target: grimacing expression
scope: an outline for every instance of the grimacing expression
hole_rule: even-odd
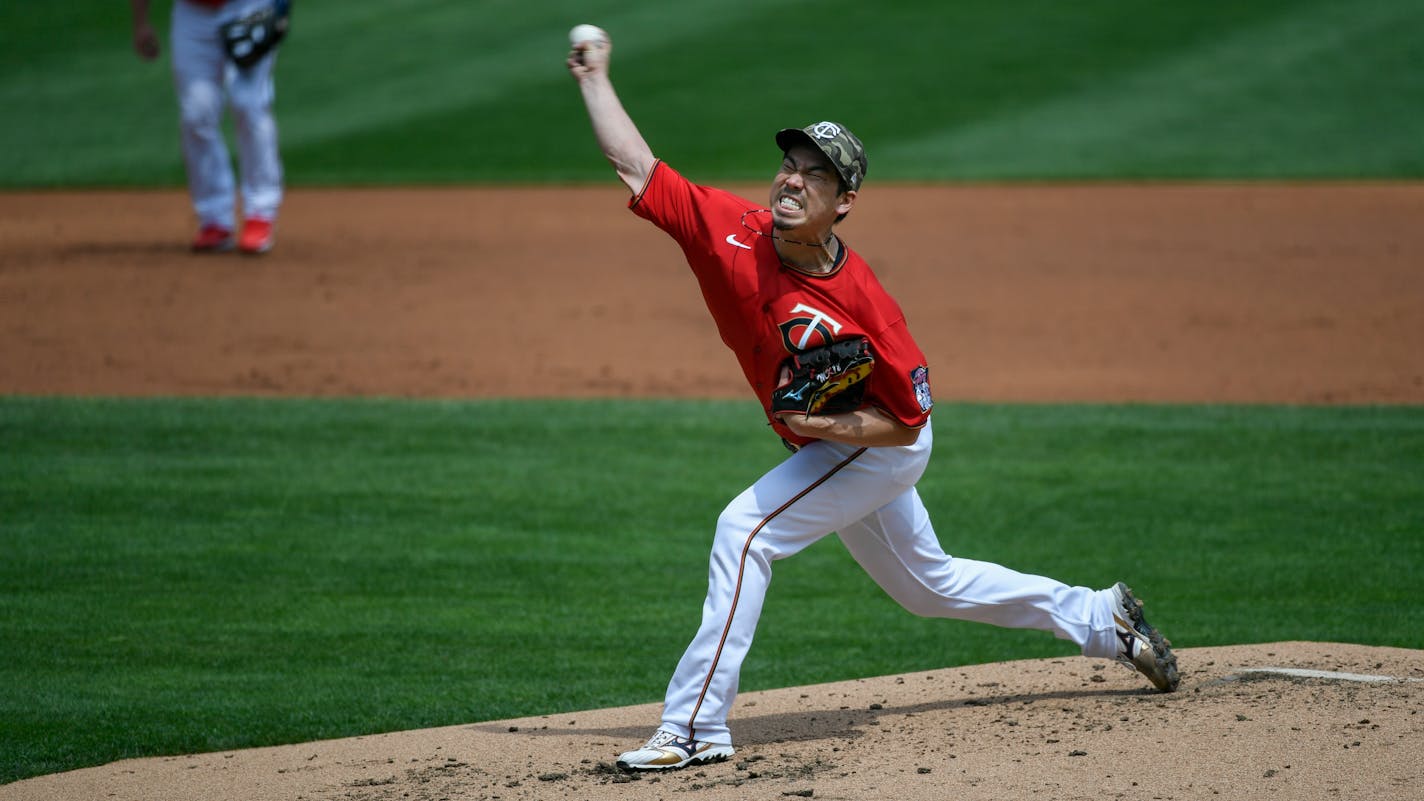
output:
[[[837,217],[849,209],[842,208],[844,195],[840,191],[841,179],[833,164],[821,150],[807,143],[797,143],[786,151],[781,167],[773,179],[770,201],[774,227],[780,230],[789,230],[809,225],[817,230],[829,229]]]

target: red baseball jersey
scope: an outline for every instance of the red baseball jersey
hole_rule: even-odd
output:
[[[868,380],[865,401],[910,427],[923,426],[933,405],[925,357],[910,335],[901,307],[884,289],[862,258],[842,242],[840,260],[829,274],[812,274],[783,263],[774,249],[770,211],[726,191],[693,184],[660,160],[640,193],[628,202],[631,209],[672,236],[683,250],[724,343],[733,351],[749,384],[761,402],[777,434],[798,447],[813,441],[790,432],[770,411],[770,396],[778,381],[782,363],[790,354],[839,340],[863,336],[868,337],[876,364]]]

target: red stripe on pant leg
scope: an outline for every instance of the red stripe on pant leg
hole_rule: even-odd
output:
[[[774,519],[812,491],[820,486],[865,452],[866,448],[860,448],[830,470],[822,477],[798,493],[762,520],[749,534],[744,544],[740,558],[733,600],[720,640],[706,678],[688,722],[689,734],[690,739],[695,739],[695,720],[713,679],[738,606],[748,552],[752,543],[761,530]]]

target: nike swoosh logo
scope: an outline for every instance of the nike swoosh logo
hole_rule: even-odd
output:
[[[729,234],[726,238],[727,242],[739,248],[751,250],[752,246],[743,243],[737,240],[734,234]]]

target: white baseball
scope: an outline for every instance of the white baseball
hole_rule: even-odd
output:
[[[606,32],[594,25],[588,24],[580,24],[570,29],[569,36],[571,45],[577,45],[581,43],[607,43],[608,39]]]

